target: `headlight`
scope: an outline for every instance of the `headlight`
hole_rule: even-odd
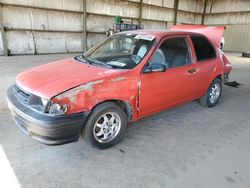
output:
[[[48,105],[49,100],[44,98],[41,98],[41,103],[43,107],[46,107],[47,103]]]
[[[44,109],[44,111],[45,113],[54,114],[58,115],[66,113],[67,109],[67,105],[63,104],[61,104],[55,103],[48,99],[42,98],[41,99],[41,103]]]
[[[55,103],[52,103],[51,101],[51,105],[50,105],[48,110],[49,114],[54,114],[58,115],[66,113],[67,109],[67,105],[63,105]]]

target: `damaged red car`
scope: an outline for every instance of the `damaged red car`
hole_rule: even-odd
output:
[[[147,31],[132,31],[115,34],[100,43],[81,55],[75,57],[54,62],[30,69],[18,75],[15,84],[8,89],[7,94],[8,105],[14,120],[20,129],[34,139],[45,144],[52,145],[62,144],[77,141],[82,132],[86,141],[100,148],[107,148],[119,142],[123,136],[128,123],[178,105],[198,99],[203,106],[212,107],[218,103],[221,95],[223,82],[227,79],[232,68],[224,53],[219,48],[221,40],[213,40],[215,35],[211,37],[201,32],[173,31]]]

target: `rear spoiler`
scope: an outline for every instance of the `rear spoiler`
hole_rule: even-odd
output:
[[[203,34],[204,35],[211,40],[216,47],[219,48],[220,48],[222,43],[224,43],[223,39],[225,27],[223,26],[217,26],[211,27],[213,26],[195,25],[175,25],[171,26],[170,30],[181,31],[186,31]]]

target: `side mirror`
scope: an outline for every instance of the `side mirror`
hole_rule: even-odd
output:
[[[155,63],[153,64],[148,64],[146,68],[144,69],[144,73],[157,72],[165,72],[166,70],[166,65],[162,64]]]

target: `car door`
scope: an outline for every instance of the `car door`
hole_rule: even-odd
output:
[[[191,47],[194,49],[195,55],[195,61],[197,65],[197,70],[199,70],[200,71],[196,74],[199,78],[196,82],[195,88],[196,92],[199,96],[204,95],[208,88],[211,83],[211,79],[213,76],[216,66],[217,65],[219,60],[216,56],[216,51],[212,44],[208,39],[201,35],[196,34],[192,34],[190,37],[192,43]]]
[[[195,76],[197,72],[197,65],[193,63],[192,58],[188,36],[177,36],[175,37],[168,37],[163,40],[153,54],[151,59],[144,69],[141,74],[141,79],[139,95],[139,116],[143,117],[169,107],[174,106],[178,104],[189,100],[193,98],[195,94],[194,89],[195,82],[197,82],[197,77]],[[166,66],[166,71],[159,69],[154,70],[151,68],[158,64]]]

